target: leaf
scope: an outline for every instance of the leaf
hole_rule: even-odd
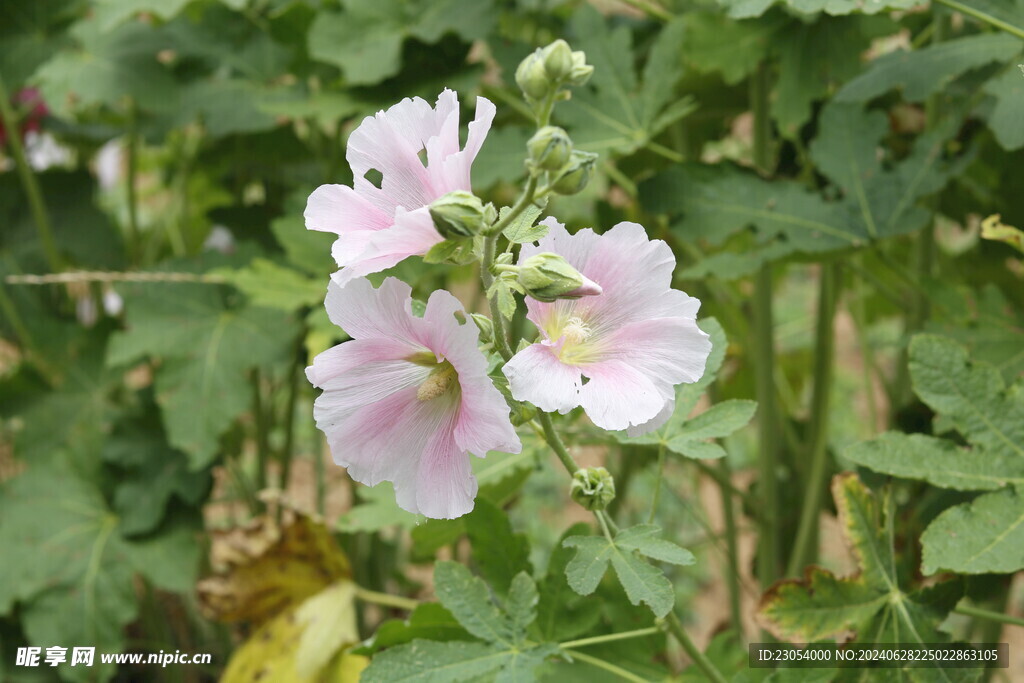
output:
[[[347,558],[337,546],[326,527],[321,523],[294,511],[287,511],[281,524],[273,514],[265,515],[242,527],[212,532],[211,564],[216,573],[198,582],[197,589],[200,605],[206,615],[220,621],[233,622],[242,621],[262,623],[313,596],[336,581],[350,577],[351,573]]]
[[[295,605],[261,625],[247,640],[234,650],[220,679],[224,683],[250,683],[257,680],[264,683],[359,683],[361,672],[369,665],[367,657],[345,652],[337,653],[331,652],[326,666],[311,678],[300,678],[297,662],[303,642],[310,630],[296,617],[299,605]]]
[[[321,671],[338,652],[360,640],[356,618],[355,600],[356,586],[351,580],[340,580],[303,602],[295,612],[295,621],[303,629],[295,656],[295,670],[300,678],[311,678]]]
[[[827,570],[815,567],[806,567],[804,580],[785,580],[775,583],[762,597],[757,616],[762,625],[778,638],[795,642],[812,642],[849,630],[855,631],[855,643],[911,643],[920,644],[944,642],[949,638],[937,629],[963,595],[962,583],[955,579],[919,591],[909,591],[901,584],[891,532],[891,523],[875,495],[864,486],[855,475],[847,473],[835,476],[832,487],[842,529],[851,546],[860,571],[852,576],[839,578]],[[948,674],[938,669],[937,680],[951,680]]]
[[[988,123],[998,143],[1007,151],[1015,151],[1024,147],[1024,127],[1020,123],[1019,113],[1024,107],[1024,74],[1011,63],[1002,73],[988,80],[982,89],[996,100],[988,116]]]
[[[758,21],[734,21],[717,12],[699,11],[688,11],[685,15],[686,31],[682,49],[688,66],[702,73],[719,72],[727,85],[736,85],[755,71],[759,62],[767,56],[776,34],[784,20],[777,18]]]
[[[434,575],[435,591],[441,604],[450,612],[469,633],[485,641],[506,645],[511,645],[521,641],[522,635],[506,615],[502,614],[490,599],[487,586],[483,580],[472,575],[464,566],[454,562],[444,561],[436,563]]]
[[[145,13],[167,19],[176,15],[192,0],[95,0],[95,12],[97,19],[104,30],[109,30],[125,20],[139,13]]]
[[[373,532],[395,525],[411,530],[416,527],[419,517],[400,508],[396,502],[393,486],[388,482],[383,482],[373,487],[358,487],[360,501],[338,519],[337,528],[344,533]]]
[[[918,102],[943,89],[958,75],[993,62],[1007,62],[1021,50],[1021,40],[1005,33],[989,33],[962,37],[937,43],[910,52],[898,51],[884,55],[873,61],[865,72],[847,84],[835,95],[838,102],[865,102],[898,87],[902,89],[905,100]]]
[[[523,572],[529,572],[529,543],[525,535],[513,533],[509,519],[501,509],[483,498],[478,498],[472,512],[465,517],[466,529],[472,548],[472,556],[482,575],[495,591],[502,595],[508,592],[514,578]]]
[[[69,462],[48,464],[35,463],[24,473],[4,483],[0,491],[0,544],[4,548],[5,560],[0,566],[0,613],[7,614],[17,605],[28,642],[45,647],[58,643],[87,643],[107,652],[121,652],[125,642],[124,627],[138,615],[133,579],[137,571],[159,586],[179,590],[191,583],[199,558],[194,519],[184,519],[140,543],[123,538],[118,517],[109,510],[97,485],[76,473]],[[115,671],[97,662],[97,667],[64,672],[72,680],[108,679]]]
[[[675,598],[672,585],[662,572],[647,562],[644,557],[677,564],[692,564],[694,560],[690,553],[670,542],[656,537],[661,528],[653,525],[640,525],[620,530],[613,540],[598,536],[572,536],[561,542],[564,547],[574,548],[578,551],[565,570],[569,585],[580,595],[588,595],[594,592],[611,563],[619,580],[632,604],[637,606],[642,602],[647,604],[656,616],[663,617],[671,611]]]
[[[364,683],[440,683],[466,681],[486,680],[487,675],[498,671],[507,665],[513,653],[496,644],[454,641],[448,642],[436,642],[425,640],[415,640],[411,643],[392,648],[375,656],[360,680]]]
[[[420,603],[410,614],[407,620],[389,620],[380,625],[369,644],[359,649],[360,653],[370,655],[384,648],[411,642],[415,639],[429,639],[433,641],[470,640],[471,636],[466,631],[444,607],[437,603]]]
[[[891,9],[907,9],[917,4],[917,0],[753,0],[718,0],[718,2],[729,9],[729,16],[737,19],[761,16],[771,7],[777,4],[784,4],[795,11],[806,14],[822,12],[832,15],[846,15],[854,12],[875,13]]]
[[[75,49],[58,52],[37,71],[33,80],[38,83],[48,107],[61,116],[70,117],[75,109],[102,105],[119,108],[129,96],[143,109],[156,111],[168,109],[176,91],[176,84],[167,68],[157,60],[157,53],[166,46],[153,27],[137,22],[123,24],[111,31],[105,30],[97,17],[78,21],[69,31],[79,47]]]
[[[546,197],[540,205],[530,204],[501,232],[512,243],[520,244],[536,242],[545,236],[549,230],[549,226],[542,224],[535,225],[536,220],[543,212],[547,204]],[[511,211],[511,207],[503,207],[499,213],[499,220],[503,219]]]
[[[586,52],[587,62],[594,66],[594,75],[586,86],[574,90],[572,98],[559,109],[577,148],[589,151],[613,150],[622,154],[630,154],[643,147],[667,127],[690,113],[696,107],[690,99],[675,97],[675,85],[683,74],[682,41],[687,26],[681,17],[670,21],[660,32],[650,51],[640,80],[633,66],[632,38],[628,27],[622,26],[610,31],[605,20],[593,7],[585,5],[574,14],[571,26],[577,38],[573,46]]]
[[[1017,228],[1002,223],[1000,214],[995,214],[984,219],[981,224],[981,238],[1004,242],[1010,245],[1022,253],[1024,253],[1024,232]]]
[[[526,571],[520,571],[514,578],[510,586],[508,598],[506,602],[506,610],[515,630],[525,633],[527,628],[536,618],[537,614],[536,610],[539,598],[536,584]]]
[[[108,350],[107,363],[112,366],[122,365],[151,355],[163,360],[155,375],[157,397],[170,443],[188,454],[191,466],[197,469],[208,464],[216,453],[218,438],[251,404],[250,368],[276,364],[293,353],[297,327],[292,318],[272,309],[250,307],[236,308],[227,305],[222,291],[208,285],[175,284],[172,296],[165,284],[147,284],[125,289],[126,311],[126,330],[114,335]]]
[[[317,14],[309,32],[309,51],[313,58],[341,67],[349,85],[373,85],[397,74],[401,66],[401,48],[406,37],[412,37],[429,44],[437,43],[446,33],[453,33],[468,41],[482,38],[488,34],[496,19],[492,0],[442,0],[438,2],[389,0],[343,0],[344,13],[322,12]]]
[[[243,268],[227,268],[215,269],[211,274],[221,276],[248,296],[250,303],[254,306],[269,308],[290,312],[301,308],[321,304],[326,294],[326,288],[321,278],[312,278],[264,258],[256,258]]]
[[[538,614],[536,621],[537,628],[544,639],[551,641],[562,641],[572,639],[591,630],[600,619],[601,609],[600,601],[580,597],[568,584],[566,574],[566,567],[575,555],[573,549],[563,544],[566,538],[590,533],[590,529],[585,523],[577,523],[564,532],[552,551],[545,576],[538,584],[539,595]]]
[[[1024,498],[1019,487],[1006,487],[994,492],[981,495],[973,501],[949,508],[932,521],[922,536],[922,571],[929,575],[945,570],[968,574],[1013,573],[1024,567]]]

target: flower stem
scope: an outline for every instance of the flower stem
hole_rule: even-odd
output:
[[[23,186],[46,259],[52,271],[56,272],[62,269],[62,260],[57,249],[49,216],[36,175],[27,160],[21,138],[17,119],[10,103],[10,97],[3,80],[0,75],[0,121],[8,134],[10,149]]]
[[[655,520],[662,490],[666,456],[666,448],[664,443],[661,443],[658,448],[657,463],[657,475],[648,518],[648,524],[653,524]]]
[[[727,548],[726,559],[728,564],[727,585],[729,593],[730,618],[734,629],[742,641],[743,633],[740,599],[741,592],[740,587],[737,532],[733,500],[730,489],[720,483],[720,490],[725,528],[725,535]],[[731,484],[732,471],[727,457],[720,459],[718,468],[722,480]]]
[[[665,620],[668,630],[684,649],[696,665],[702,670],[709,680],[715,683],[726,683],[726,679],[714,665],[695,645],[674,613],[670,613]]]
[[[636,683],[647,683],[647,679],[642,678],[636,675],[631,672],[616,665],[598,658],[573,650],[569,654],[574,658],[605,670],[626,680]]]
[[[815,361],[809,434],[811,467],[805,483],[805,498],[801,513],[796,539],[787,569],[787,576],[795,576],[806,565],[814,561],[817,551],[817,532],[824,491],[828,460],[827,453],[827,439],[833,371],[834,347],[834,322],[840,285],[841,273],[839,263],[826,263],[821,266],[817,319]]]
[[[967,606],[959,606],[952,610],[956,613],[971,617],[983,619],[995,622],[1012,625],[1020,627],[1024,627],[1024,618],[1013,616],[990,610]]]
[[[487,298],[493,325],[493,334],[495,347],[506,362],[513,356],[508,344],[504,318],[499,308],[496,296]],[[481,278],[485,292],[489,289],[494,280],[491,268],[495,258],[496,245],[498,233],[485,237],[481,267]]]
[[[564,444],[555,429],[549,413],[539,410],[537,418],[543,429],[545,440],[558,457],[571,476],[573,475],[580,469],[572,457],[568,452]]]
[[[356,598],[364,602],[410,611],[414,610],[419,606],[420,602],[414,599],[371,590],[356,586],[355,593]]]
[[[129,246],[130,262],[136,265],[140,262],[142,251],[138,215],[138,202],[136,182],[138,169],[138,145],[139,139],[137,121],[137,107],[134,99],[128,97],[128,131],[126,155],[127,167],[125,180],[128,215]]]
[[[655,626],[646,628],[617,633],[602,635],[560,643],[559,647],[563,649],[569,649],[589,646],[591,645],[658,634],[662,632],[661,628]]]

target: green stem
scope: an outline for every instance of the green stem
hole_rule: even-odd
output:
[[[324,460],[323,437],[314,419],[311,423],[313,427],[314,436],[313,441],[313,462],[315,485],[315,499],[316,511],[321,517],[324,516],[326,508],[326,472]]]
[[[712,479],[726,492],[742,501],[744,505],[750,508],[751,514],[756,518],[760,516],[759,501],[755,499],[749,493],[738,488],[733,484],[729,478],[723,476],[723,472],[719,469],[699,460],[692,460],[695,466],[704,474]]]
[[[647,680],[636,675],[631,672],[616,665],[598,658],[574,650],[569,653],[571,657],[587,663],[616,675],[623,679],[636,683],[648,683]]]
[[[294,353],[294,361],[289,371],[288,382],[288,393],[285,410],[284,421],[284,441],[279,456],[280,464],[279,489],[283,492],[287,491],[290,480],[291,468],[294,455],[295,410],[299,394],[299,376],[305,363],[305,356],[303,346],[303,341],[305,337],[305,328],[299,336]]]
[[[508,343],[504,317],[498,305],[497,297],[488,297],[489,310],[491,314],[495,347],[505,361],[510,360],[513,355]],[[496,245],[499,233],[485,236],[484,242],[483,257],[481,265],[481,279],[486,293],[494,281],[494,277],[491,270],[495,257]]]
[[[657,476],[647,523],[652,524],[654,523],[659,505],[664,474],[666,455],[666,448],[664,443],[661,443],[658,448],[657,463]]]
[[[267,416],[263,406],[261,386],[261,372],[257,369],[252,371],[253,410],[254,424],[256,435],[257,460],[256,477],[256,493],[258,494],[266,488],[268,479],[267,472],[269,456]]]
[[[555,429],[549,413],[542,411],[538,411],[537,419],[542,426],[545,440],[568,471],[570,475],[574,475],[580,469],[568,452],[564,444]]]
[[[559,647],[563,649],[568,649],[584,647],[592,645],[621,640],[647,636],[657,634],[662,632],[661,628],[655,626],[631,631],[595,636],[587,638],[560,643]]]
[[[828,462],[827,440],[833,372],[834,346],[834,322],[840,286],[840,266],[836,263],[827,263],[821,265],[817,319],[815,360],[809,433],[811,467],[805,483],[805,498],[801,513],[796,539],[787,569],[787,576],[796,576],[804,566],[814,561],[817,553],[817,532],[824,493]]]
[[[958,606],[953,611],[959,614],[972,617],[1020,627],[1024,627],[1024,618],[1009,615],[985,609],[967,606]]]
[[[713,664],[695,645],[686,632],[678,618],[674,613],[670,613],[665,620],[668,630],[682,646],[694,663],[702,670],[709,680],[715,683],[726,683],[726,679]]]
[[[139,264],[142,252],[138,216],[137,178],[138,152],[137,108],[134,99],[128,98],[128,130],[126,156],[127,165],[125,182],[126,186],[126,199],[128,207],[128,220],[130,261],[134,266]]]
[[[418,600],[371,590],[356,586],[355,593],[356,598],[364,602],[410,611],[414,610],[421,604]]]
[[[13,302],[8,295],[2,282],[0,282],[0,312],[4,313],[4,318],[8,321],[21,344],[24,350],[29,351],[34,347],[30,333],[28,329],[25,325]]]
[[[728,487],[720,485],[727,550],[726,559],[728,567],[727,584],[729,595],[730,617],[734,629],[742,641],[743,635],[743,626],[740,601],[741,596],[737,534],[734,506],[731,493]],[[719,460],[719,468],[722,479],[731,483],[732,473],[728,457]]]
[[[1024,39],[1024,30],[995,17],[982,11],[956,1],[957,0],[936,0],[937,2],[990,25],[1020,38]]]
[[[20,134],[19,122],[10,104],[10,97],[2,77],[0,75],[0,121],[7,132],[10,150],[27,198],[43,251],[52,272],[61,271],[63,263],[57,248],[50,219],[37,178],[26,157]]]

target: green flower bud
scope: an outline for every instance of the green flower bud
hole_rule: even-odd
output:
[[[523,60],[516,69],[515,78],[517,84],[527,97],[534,100],[541,100],[546,96],[551,87],[545,67],[542,50],[539,48]]]
[[[560,169],[570,161],[572,149],[572,143],[568,135],[563,129],[553,126],[545,126],[537,131],[527,144],[531,162],[539,169],[554,171]]]
[[[611,474],[604,467],[593,467],[576,471],[573,476],[570,493],[573,500],[588,510],[604,510],[616,496],[614,480]]]
[[[550,252],[542,252],[526,259],[518,268],[518,281],[528,296],[543,302],[551,302],[561,298],[574,298],[600,294],[602,290],[598,285],[581,274],[562,257]]]
[[[582,51],[576,51],[571,53],[572,65],[568,75],[568,83],[574,86],[582,86],[588,81],[594,70],[593,66],[586,63],[586,54]]]
[[[597,154],[573,149],[569,161],[562,169],[552,185],[552,190],[559,194],[569,195],[578,193],[587,185],[592,175],[598,156]]]
[[[558,83],[570,76],[573,66],[572,50],[565,40],[559,39],[542,49],[544,67],[548,77],[551,81]]]
[[[476,325],[480,334],[480,341],[485,344],[492,343],[494,339],[493,330],[493,321],[486,316],[478,313],[469,313],[470,317]]]
[[[512,407],[510,414],[510,422],[515,426],[519,426],[528,422],[536,417],[538,410],[533,404],[526,402],[521,402],[517,401]]]
[[[445,195],[434,201],[429,207],[429,212],[436,228],[441,235],[447,239],[455,239],[474,236],[485,226],[488,213],[481,200],[470,192],[460,190],[456,190]]]

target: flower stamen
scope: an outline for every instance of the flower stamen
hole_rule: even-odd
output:
[[[426,379],[420,385],[417,390],[417,400],[425,402],[438,398],[448,392],[457,378],[457,374],[454,367],[446,361],[433,370]]]

